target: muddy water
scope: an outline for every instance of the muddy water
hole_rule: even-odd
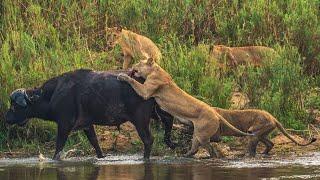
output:
[[[164,180],[168,179],[189,180],[193,179],[197,180],[220,179],[320,179],[320,153],[314,153],[307,156],[300,157],[257,159],[218,160],[200,160],[172,157],[154,157],[148,162],[141,161],[141,155],[132,155],[128,156],[124,155],[117,156],[113,155],[101,160],[93,158],[76,158],[68,159],[58,162],[47,159],[40,163],[38,158],[14,159],[0,159],[0,180],[13,179],[43,179],[47,180],[62,179],[78,180],[83,179],[121,179],[125,180],[132,179],[151,179]]]

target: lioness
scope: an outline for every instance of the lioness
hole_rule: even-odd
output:
[[[301,146],[305,146],[310,144],[316,141],[316,139],[312,137],[311,141],[305,144],[302,144],[298,142],[292,137],[287,132],[279,121],[269,113],[265,111],[261,110],[254,109],[240,110],[229,110],[218,108],[214,108],[217,112],[227,120],[231,124],[237,128],[242,131],[249,132],[255,134],[252,138],[251,136],[248,148],[249,155],[253,157],[256,155],[256,148],[259,141],[263,143],[266,147],[263,153],[267,155],[274,145],[268,138],[268,136],[276,127],[287,137],[296,144]],[[225,125],[221,124],[216,134],[212,138],[211,136],[211,140],[216,142],[220,141],[220,136],[243,136],[243,135],[231,130]]]
[[[161,53],[158,47],[148,38],[144,36],[140,35],[128,30],[125,30],[120,27],[116,27],[112,28],[108,28],[106,29],[107,37],[107,49],[111,49],[112,48],[118,43],[121,47],[122,51],[124,55],[123,69],[127,70],[133,58],[140,59],[144,59],[150,57],[159,63],[161,58]]]
[[[219,64],[223,64],[226,60],[226,64],[231,67],[235,67],[239,65],[244,65],[251,64],[255,66],[263,65],[263,61],[271,58],[275,55],[275,51],[271,48],[263,46],[257,46],[235,47],[229,47],[222,45],[216,45],[212,47],[210,47],[210,54],[213,59],[217,60]]]
[[[236,132],[243,135],[250,135],[252,134],[245,133],[237,129],[226,120],[207,104],[191,96],[177,86],[169,74],[158,65],[150,58],[145,61],[141,61],[133,66],[134,75],[138,77],[142,77],[146,79],[144,83],[142,84],[137,81],[126,74],[119,74],[118,78],[129,83],[137,93],[145,99],[148,99],[154,97],[160,108],[178,118],[183,123],[188,124],[192,123],[194,127],[194,130],[191,149],[184,155],[188,157],[193,155],[197,152],[200,145],[206,148],[211,156],[215,156],[215,149],[210,144],[210,137],[214,135],[218,130],[221,122]]]
[[[230,109],[235,109],[233,110],[240,109],[247,109],[249,105],[250,100],[246,94],[239,92],[233,92],[230,99]]]

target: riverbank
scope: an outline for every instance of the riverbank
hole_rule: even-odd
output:
[[[129,123],[126,123],[120,126],[120,131],[115,127],[99,127],[96,129],[98,136],[98,140],[101,148],[105,154],[134,154],[143,152],[143,145],[133,125]],[[267,157],[261,154],[264,149],[263,145],[259,143],[257,150],[257,154],[256,158],[271,158],[295,156],[301,156],[315,152],[320,152],[320,136],[319,132],[315,130],[309,132],[317,139],[317,141],[308,146],[297,146],[282,134],[275,135],[272,139],[272,141],[275,145],[271,151],[269,156]],[[191,144],[190,140],[192,135],[184,133],[181,129],[174,128],[172,137],[173,141],[177,142],[177,148],[174,150],[169,149],[163,142],[163,134],[159,133],[163,128],[156,126],[153,129],[155,140],[152,151],[152,156],[180,156],[190,148]],[[245,138],[231,138],[220,143],[212,143],[212,145],[218,148],[221,155],[226,159],[235,159],[244,157],[246,150],[248,140]],[[54,152],[55,142],[49,142],[45,144],[37,147],[39,148],[29,148],[13,149],[6,151],[0,153],[0,158],[15,158],[34,157],[42,154],[46,157],[51,157]],[[80,146],[80,143],[75,143],[75,145],[64,148],[63,157],[75,157],[94,156],[95,152],[91,146]],[[199,152],[194,157],[198,159],[207,158],[208,154],[204,149],[200,148]],[[292,136],[300,142],[305,142],[309,136],[302,138],[302,136],[294,135]],[[289,132],[292,134],[295,132]]]

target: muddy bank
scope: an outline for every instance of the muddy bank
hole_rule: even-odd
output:
[[[121,125],[120,130],[115,127],[99,127],[96,129],[100,146],[105,154],[130,154],[144,151],[143,150],[143,145],[133,125],[128,122]],[[320,137],[318,132],[312,132],[318,140],[313,144],[304,147],[296,145],[283,135],[281,133],[273,138],[272,141],[275,145],[271,151],[270,156],[266,157],[259,153],[263,152],[264,146],[259,143],[257,150],[257,158],[273,158],[295,156],[301,156],[315,152],[320,152]],[[179,144],[175,150],[169,149],[162,141],[162,137],[158,137],[158,141],[153,146],[152,156],[180,156],[190,148],[192,135],[186,133],[180,128],[173,128],[173,140]],[[248,140],[245,138],[235,138],[232,140],[227,142],[215,143],[210,143],[214,146],[219,149],[220,154],[227,159],[231,159],[244,158]],[[30,152],[26,152],[22,149],[8,152],[4,152],[0,153],[0,158],[17,158],[34,156],[38,156],[40,152],[34,151]],[[84,153],[84,151],[75,147],[64,151],[64,157],[77,157],[92,156],[95,154],[92,147],[90,153]],[[200,159],[207,158],[208,154],[204,149],[200,148],[199,152],[195,156],[195,158]],[[49,157],[53,154],[54,146],[54,142],[52,148],[45,150],[42,153]],[[301,136],[293,135],[300,143],[306,141]],[[158,131],[162,131],[161,125]]]

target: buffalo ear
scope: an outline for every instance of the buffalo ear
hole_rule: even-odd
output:
[[[147,65],[152,66],[154,63],[154,59],[150,57],[147,59]]]
[[[26,92],[26,96],[31,103],[33,103],[39,100],[41,96],[42,90],[43,89],[36,89],[38,90],[34,90],[32,94],[32,95],[29,96],[29,94],[28,96]]]

